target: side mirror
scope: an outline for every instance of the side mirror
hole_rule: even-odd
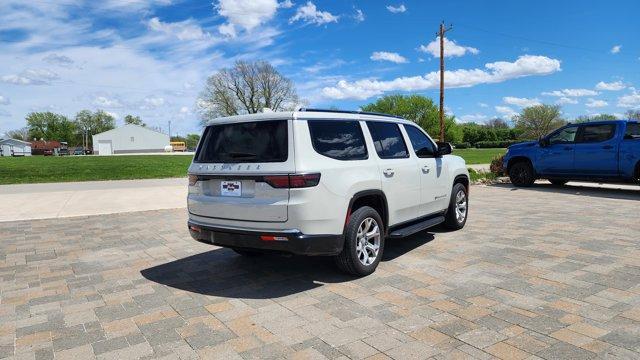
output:
[[[437,154],[438,156],[442,156],[450,154],[453,152],[453,148],[451,144],[447,142],[437,142],[437,146],[438,146],[437,150]]]

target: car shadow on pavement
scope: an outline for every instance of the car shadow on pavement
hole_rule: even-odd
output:
[[[595,197],[611,199],[634,200],[640,200],[640,186],[635,189],[609,188],[597,187],[595,183],[593,186],[579,184],[578,185],[570,183],[560,186],[544,183],[536,183],[530,187],[515,187],[510,184],[499,184],[487,185],[491,187],[504,188],[513,191],[536,191],[543,192]]]
[[[284,256],[273,254],[265,254],[254,257],[244,257],[229,249],[219,248],[145,269],[140,272],[148,280],[171,287],[199,294],[231,298],[256,299],[278,298],[310,290],[328,284],[352,281],[358,278],[339,272],[331,257]],[[382,261],[391,261],[435,239],[432,233],[422,232],[407,238],[387,240]]]

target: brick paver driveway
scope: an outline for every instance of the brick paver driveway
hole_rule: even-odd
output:
[[[367,278],[353,279],[337,273],[330,259],[269,256],[251,259],[240,257],[231,251],[193,242],[186,231],[185,209],[92,217],[0,223],[0,358],[111,358],[339,358],[506,358],[640,358],[640,192],[560,190],[540,185],[530,190],[516,190],[510,187],[473,187],[469,227],[456,233],[423,233],[408,239],[390,242],[378,271]]]

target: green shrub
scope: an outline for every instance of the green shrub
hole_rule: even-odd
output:
[[[491,161],[490,168],[491,173],[497,176],[502,176],[505,172],[503,166],[504,155],[498,157],[496,157]]]
[[[503,141],[481,141],[476,143],[476,147],[479,148],[506,148],[514,144],[522,142],[523,141],[517,140],[507,140]]]
[[[468,168],[469,175],[471,182],[478,182],[482,180],[494,180],[496,179],[496,175],[490,172],[480,171],[478,171],[472,168]]]
[[[463,143],[454,143],[453,146],[456,149],[467,149],[472,147],[470,143],[466,142],[461,142]]]

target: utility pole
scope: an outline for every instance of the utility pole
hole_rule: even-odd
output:
[[[169,119],[168,124],[168,130],[169,136],[171,139],[171,122]]]
[[[445,33],[452,29],[452,25],[446,28],[443,20],[439,28],[438,36],[440,41],[440,103],[439,110],[440,132],[440,141],[444,142],[445,137],[444,136],[445,127],[444,124],[444,70],[444,37]]]

